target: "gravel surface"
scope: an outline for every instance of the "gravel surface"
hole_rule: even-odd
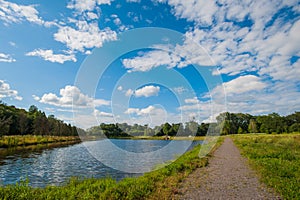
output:
[[[254,171],[252,171],[249,167],[246,159],[242,157],[239,151],[230,138],[226,138],[223,143],[215,152],[212,158],[210,158],[208,167],[200,168],[196,170],[183,181],[180,187],[178,195],[174,198],[179,199],[244,199],[242,200],[251,199],[281,199],[280,197],[260,183]]]

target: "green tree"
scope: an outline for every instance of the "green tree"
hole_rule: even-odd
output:
[[[172,127],[169,123],[165,123],[163,126],[162,130],[164,135],[169,135],[171,132]]]
[[[258,127],[256,120],[254,119],[250,119],[248,128],[248,132],[251,133],[257,133],[258,132],[258,128],[257,125]]]
[[[289,131],[292,132],[300,132],[300,123],[296,123],[292,124],[289,128]]]
[[[187,135],[194,135],[194,136],[196,135],[198,131],[199,125],[196,121],[192,120],[192,121],[187,122],[185,126],[185,131]]]
[[[198,129],[197,134],[197,136],[205,136],[207,134],[209,127],[210,124],[206,123],[201,123],[201,124]]]
[[[236,133],[241,134],[245,133],[243,129],[240,127],[238,128],[238,132]]]

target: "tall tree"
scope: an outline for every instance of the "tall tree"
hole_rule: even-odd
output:
[[[249,123],[248,128],[249,133],[257,133],[258,131],[257,123],[255,119],[251,118],[253,119],[250,119]]]

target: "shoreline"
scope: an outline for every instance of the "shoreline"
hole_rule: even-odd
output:
[[[17,147],[35,146],[38,145],[51,144],[65,142],[77,142],[75,141],[81,142],[81,139],[77,136],[49,136],[29,135],[23,135],[25,136],[19,135],[15,135],[11,136],[2,136],[0,139],[0,150],[4,150]]]

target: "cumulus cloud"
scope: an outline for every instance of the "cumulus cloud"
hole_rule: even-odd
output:
[[[67,47],[73,51],[78,51],[83,52],[87,49],[90,49],[96,47],[102,47],[102,46],[104,42],[113,41],[117,39],[117,35],[116,32],[112,31],[111,29],[107,28],[103,30],[99,30],[98,23],[94,22],[93,23],[89,23],[86,21],[78,21],[74,20],[71,22],[74,22],[76,26],[76,28],[75,28],[68,26],[63,26],[59,28],[58,32],[54,34],[54,38],[55,40],[60,42],[66,44]]]
[[[112,118],[114,115],[111,113],[100,111],[96,109],[94,111],[94,115],[97,117],[107,117]]]
[[[214,121],[216,116],[220,113],[230,110],[230,112],[248,112],[254,114],[263,114],[263,107],[269,110],[273,107],[272,103],[264,100],[264,96],[272,96],[274,99],[274,96],[270,94],[266,94],[264,90],[268,87],[268,84],[264,82],[261,78],[253,75],[244,75],[246,76],[241,76],[217,86],[213,90],[206,94],[202,96],[205,100],[200,101],[197,97],[184,99],[185,104],[178,107],[178,110],[182,111],[184,115],[188,116],[190,114],[196,115],[200,119]],[[268,103],[270,105],[265,105]]]
[[[0,0],[0,19],[4,21],[7,24],[14,23],[18,23],[25,20],[29,22],[35,23],[41,25],[45,23],[39,15],[39,13],[36,9],[34,5],[21,5],[14,3],[2,0]]]
[[[79,12],[90,11],[94,10],[97,5],[100,5],[105,4],[110,5],[111,1],[112,0],[73,0],[68,4],[67,8],[72,9],[74,9]]]
[[[0,99],[9,97],[14,99],[17,100],[21,101],[23,99],[22,97],[18,95],[18,91],[14,90],[11,89],[9,84],[4,81],[5,80],[0,80]]]
[[[36,95],[32,95],[32,96],[35,101],[39,101],[40,99],[41,98]]]
[[[68,85],[64,88],[60,89],[60,96],[57,96],[57,95],[53,93],[49,93],[45,94],[40,98],[39,102],[60,107],[72,107],[85,108],[90,107],[96,106],[94,107],[101,106],[106,106],[110,104],[110,101],[109,101],[102,99],[95,99],[88,96],[84,94],[75,86]]]
[[[135,114],[141,116],[153,114],[160,113],[163,109],[155,107],[156,106],[151,105],[145,108],[128,108],[125,112],[125,114]]]
[[[86,13],[88,20],[92,20],[100,18],[99,17],[96,13],[92,12],[87,12],[87,15]]]
[[[291,71],[287,77],[291,77],[296,81],[296,75],[292,77],[292,74],[299,74],[295,64],[288,63],[292,56],[299,56],[300,48],[298,44],[300,41],[299,33],[300,29],[300,21],[298,17],[290,18],[289,13],[294,12],[295,16],[300,14],[298,1],[294,0],[290,1],[280,1],[274,2],[269,0],[235,1],[231,0],[212,2],[172,0],[166,1],[154,1],[157,3],[168,3],[173,9],[174,15],[195,22],[195,28],[191,31],[186,32],[184,44],[169,48],[169,51],[181,57],[181,61],[177,63],[171,62],[168,55],[164,55],[160,61],[164,65],[176,67],[184,67],[190,64],[197,64],[201,66],[219,66],[219,71],[213,71],[214,76],[218,74],[237,75],[247,72],[257,72],[261,75],[268,76],[276,80],[283,77],[279,74],[286,74]],[[143,57],[137,57],[126,64],[136,71],[147,71],[157,66],[157,64],[143,65],[143,61],[152,61],[159,52],[156,52],[150,59],[151,53]],[[209,25],[209,29],[198,28]],[[280,11],[284,8],[289,11],[284,12]],[[274,61],[283,65],[274,65]],[[204,9],[203,13],[198,11]],[[210,5],[210,8],[205,7]]]
[[[195,104],[199,103],[199,101],[197,97],[192,98],[186,99],[183,101],[188,104]]]
[[[12,57],[12,56],[8,54],[0,53],[0,62],[5,62],[12,63],[10,62],[15,62],[17,61],[13,58]]]
[[[157,96],[160,90],[160,87],[158,86],[149,85],[145,86],[134,91],[135,90],[129,89],[125,92],[125,96],[130,96],[134,95],[136,97],[146,97]],[[122,91],[123,88],[120,85],[118,88],[119,91]]]
[[[74,54],[69,55],[59,54],[55,54],[54,55],[53,50],[49,50],[37,49],[31,52],[26,53],[26,56],[37,56],[42,58],[47,61],[53,62],[57,62],[62,64],[67,61],[71,61],[75,62],[77,61]]]
[[[128,59],[123,59],[122,62],[125,68],[129,70],[129,72],[138,71],[146,72],[151,70],[152,69],[157,67],[166,65],[168,67],[172,67],[176,66],[179,62],[181,58],[167,51],[155,50],[156,51],[151,51],[144,54],[145,55],[134,57],[136,58]]]
[[[288,56],[282,56],[278,55],[271,58],[270,61],[269,67],[267,67],[260,69],[260,74],[265,75],[263,74],[267,74],[271,76],[274,80],[278,80],[292,82],[297,83],[299,82],[300,72],[300,60],[298,60],[292,64],[290,62],[290,57]]]
[[[173,8],[174,15],[178,17],[187,19],[189,21],[194,21],[203,25],[207,26],[212,24],[215,17],[214,16],[218,10],[218,6],[217,6],[215,1],[208,1],[210,2],[204,1],[192,0],[188,1],[184,0],[167,0],[168,4]]]
[[[245,75],[224,83],[223,84],[216,87],[210,92],[210,95],[216,96],[220,95],[224,95],[224,93],[228,96],[252,92],[253,91],[260,91],[267,87],[266,83],[262,81],[262,79],[256,76],[252,75]]]
[[[144,87],[143,87],[135,91],[134,93],[136,97],[140,97],[145,96],[143,97],[157,96],[160,90],[160,87],[158,86],[149,85]]]
[[[184,36],[184,43],[181,45],[175,44],[177,45],[160,45],[158,44],[151,46],[156,49],[130,59],[123,59],[122,63],[126,69],[130,72],[138,71],[142,72],[146,72],[152,70],[150,69],[156,68],[161,66],[165,66],[168,68],[182,68],[192,64],[197,64],[201,66],[214,66],[217,64],[213,58],[210,55],[206,48],[205,48],[199,43],[194,39],[194,35],[188,32]]]

